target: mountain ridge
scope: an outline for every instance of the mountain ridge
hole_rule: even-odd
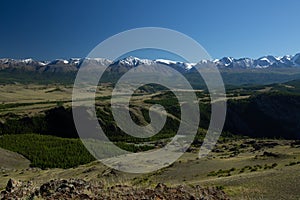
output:
[[[140,65],[162,64],[167,65],[171,67],[175,67],[189,71],[193,69],[197,65],[212,65],[217,67],[221,69],[254,69],[277,68],[285,68],[300,67],[300,53],[293,56],[287,55],[281,57],[277,57],[270,55],[264,56],[257,59],[247,58],[242,58],[224,57],[220,59],[210,60],[201,60],[197,63],[193,63],[178,61],[162,59],[157,59],[153,60],[147,59],[142,59],[135,57],[131,56],[121,59],[114,61],[109,60],[104,58],[71,58],[67,60],[65,59],[55,59],[51,61],[40,61],[29,58],[27,59],[18,59],[4,58],[0,59],[0,70],[9,69],[20,69],[28,71],[32,71],[43,72],[47,71],[54,72],[64,72],[77,71],[83,63],[90,63],[95,65],[114,66],[122,66],[128,68],[136,67]]]

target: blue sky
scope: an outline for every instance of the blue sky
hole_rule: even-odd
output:
[[[226,56],[256,58],[267,54],[277,55],[294,54],[300,52],[300,14],[300,0],[290,0],[273,1],[265,0],[192,0],[188,1],[164,0],[96,0],[92,1],[34,0],[21,1],[13,0],[1,0],[0,5],[0,58],[8,57],[13,58],[32,58],[42,60],[48,60],[56,58],[85,57],[98,43],[119,32],[134,28],[151,26],[169,28],[179,31],[193,38],[201,44],[214,59]]]

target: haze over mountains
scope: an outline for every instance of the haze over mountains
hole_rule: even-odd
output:
[[[180,62],[162,59],[153,60],[145,59],[141,59],[134,57],[129,57],[119,60],[115,61],[111,61],[107,59],[101,58],[86,58],[85,62],[89,62],[96,65],[101,65],[115,67],[125,67],[129,69],[137,66],[142,64],[147,65],[155,64],[155,63],[167,65],[178,69],[182,69],[187,72],[191,70],[196,64],[205,65],[212,65],[216,66],[221,69],[255,69],[278,68],[295,68],[300,67],[300,53],[293,56],[288,55],[280,57],[271,56],[271,55],[261,57],[257,59],[245,58],[241,58],[237,59],[232,57],[224,57],[220,59],[212,60],[202,60],[197,63],[192,63]],[[61,59],[57,59],[50,61],[39,61],[31,59],[27,59],[19,60],[6,58],[4,59],[0,59],[0,70],[20,70],[42,72],[64,72],[77,71],[84,59],[85,58],[72,58],[68,60]]]

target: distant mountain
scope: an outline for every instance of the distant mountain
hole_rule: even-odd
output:
[[[111,71],[117,71],[118,67],[122,71],[141,65],[162,64],[175,68],[181,71],[188,71],[192,70],[195,65],[212,65],[216,66],[221,69],[254,69],[277,68],[285,68],[300,67],[300,53],[297,54],[293,56],[288,55],[281,57],[277,57],[269,55],[261,57],[257,59],[245,58],[241,58],[237,59],[232,57],[225,57],[220,59],[212,60],[202,60],[197,63],[191,63],[174,61],[170,60],[160,59],[154,60],[144,59],[140,59],[132,56],[122,59],[115,61],[111,61],[106,59],[100,58],[72,58],[68,60],[61,59],[57,59],[50,61],[36,61],[32,59],[14,60],[16,59],[0,59],[0,70],[12,70],[17,69],[29,71],[46,72],[64,72],[77,71],[83,62],[95,65],[102,65],[117,68]]]
[[[242,69],[249,68],[274,68],[295,67],[300,67],[300,53],[293,56],[291,56],[287,55],[282,57],[278,57],[272,56],[270,55],[261,57],[257,59],[243,58],[237,59],[231,58],[233,57],[225,57],[219,60],[218,59],[213,61],[218,67],[223,68],[244,68]]]
[[[300,53],[293,56],[288,55],[280,57],[270,56],[264,56],[257,59],[225,57],[220,59],[210,60],[202,60],[197,63],[192,63],[160,59],[153,60],[136,58],[132,56],[114,61],[103,58],[72,58],[67,60],[63,59],[57,59],[50,61],[38,61],[31,59],[10,59],[8,58],[0,59],[0,83],[12,83],[16,82],[25,83],[36,82],[47,83],[56,82],[73,83],[77,72],[79,68],[88,65],[94,68],[101,66],[107,67],[106,72],[112,75],[104,77],[103,81],[108,82],[116,82],[120,76],[132,68],[142,65],[155,65],[159,68],[159,64],[168,66],[175,69],[190,78],[192,82],[201,87],[205,85],[195,73],[195,66],[199,67],[204,66],[212,67],[213,66],[218,67],[226,84],[230,85],[253,84],[267,84],[284,82],[300,78]]]

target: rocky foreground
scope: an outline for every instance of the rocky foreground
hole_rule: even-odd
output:
[[[102,184],[89,182],[80,179],[60,180],[52,180],[40,186],[36,186],[31,182],[24,182],[11,179],[8,182],[5,190],[1,192],[0,199],[66,199],[124,199],[137,200],[141,199],[148,200],[161,200],[178,199],[183,200],[187,199],[191,200],[195,199],[208,200],[225,200],[229,199],[222,190],[215,188],[204,188],[197,186],[194,188],[184,187],[186,186],[169,187],[161,183],[158,184],[154,189],[133,187],[124,185],[118,185],[110,187],[106,187]]]

